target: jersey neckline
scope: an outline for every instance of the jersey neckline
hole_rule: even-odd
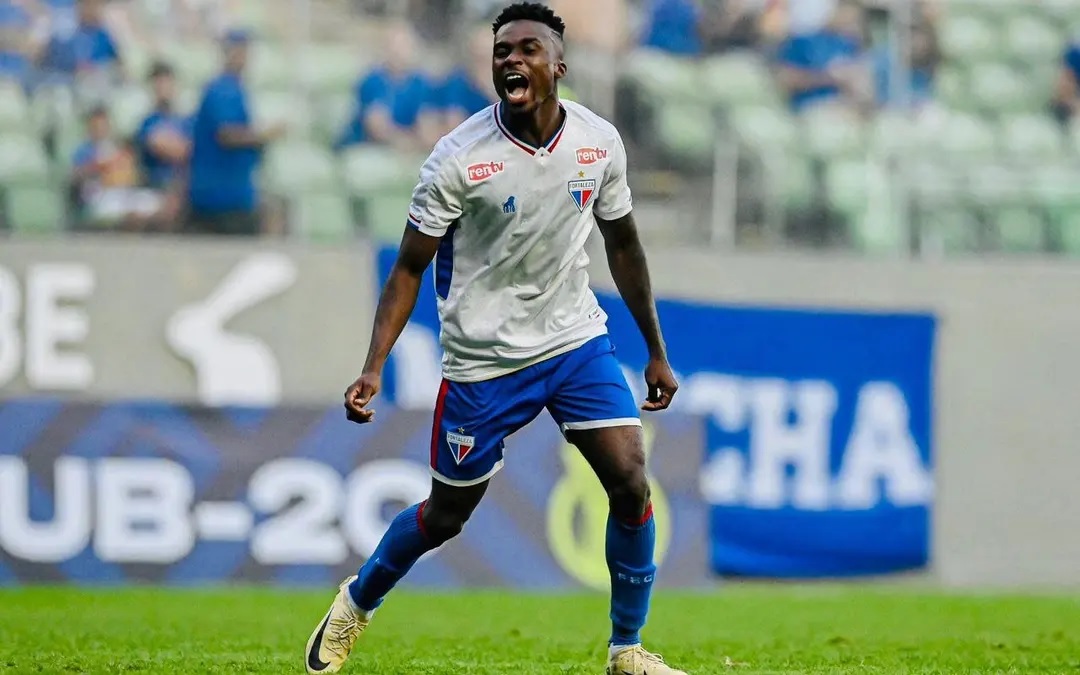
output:
[[[542,149],[537,148],[513,135],[507,128],[503,122],[501,114],[502,110],[502,103],[501,101],[493,107],[493,112],[496,125],[502,134],[515,145],[531,155],[534,155]],[[564,114],[562,123],[552,137],[542,148],[549,154],[555,149],[562,137],[569,119],[569,113],[561,103],[559,105],[560,109]]]

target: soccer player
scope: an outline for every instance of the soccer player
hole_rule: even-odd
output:
[[[567,74],[563,56],[564,22],[548,8],[535,2],[508,6],[494,22],[493,75],[500,102],[474,115],[440,141],[420,171],[398,257],[380,298],[364,372],[344,395],[348,419],[363,424],[375,419],[371,402],[380,389],[382,367],[414,308],[422,275],[433,258],[444,351],[444,379],[437,398],[431,441],[432,488],[428,499],[399,513],[359,574],[346,580],[307,643],[306,664],[309,673],[338,672],[386,595],[421,556],[457,535],[481,500],[489,481],[503,464],[503,439],[547,410],[594,469],[609,497],[606,556],[611,576],[611,634],[607,673],[621,675],[685,675],[642,648],[639,632],[645,623],[655,571],[653,556],[655,533],[638,408],[614,355],[604,315],[588,285],[586,242],[595,223],[603,234],[610,271],[647,344],[650,358],[644,373],[649,392],[643,410],[667,409],[677,388],[658,322],[645,258],[632,217],[624,148],[616,128],[581,105],[559,101],[558,82]]]

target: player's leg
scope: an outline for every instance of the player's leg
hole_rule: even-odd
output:
[[[654,561],[655,527],[645,466],[644,442],[637,405],[623,375],[607,337],[589,343],[569,359],[548,407],[569,441],[579,449],[598,477],[609,498],[609,514],[606,533],[606,557],[611,577],[611,607],[612,633],[610,638],[608,672],[629,675],[676,675],[680,673],[641,647],[640,632],[646,621],[656,569]]]

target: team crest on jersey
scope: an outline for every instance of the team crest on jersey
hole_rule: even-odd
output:
[[[579,210],[583,212],[590,202],[596,191],[597,182],[596,179],[569,180],[568,187],[569,193]]]
[[[598,147],[592,148],[580,148],[576,150],[577,162],[580,165],[592,165],[599,161],[606,159],[608,155],[608,150]]]
[[[482,182],[487,180],[504,170],[505,166],[505,162],[485,162],[471,165],[467,169],[468,177],[470,182]]]
[[[472,450],[475,446],[475,436],[464,435],[464,428],[459,428],[457,432],[447,432],[447,441],[456,464],[460,464]]]

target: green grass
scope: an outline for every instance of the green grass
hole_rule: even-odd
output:
[[[1080,673],[1080,599],[1059,597],[953,596],[901,589],[781,586],[768,588],[739,588],[707,594],[658,594],[646,635],[646,645],[694,675],[725,672],[724,656],[745,664],[736,673]],[[248,589],[203,591],[144,589],[32,589],[0,590],[0,673],[303,673],[302,655],[307,636],[328,605],[333,593],[289,592]],[[488,592],[468,595],[396,594],[385,604],[344,672],[370,675],[563,674],[602,673],[606,630],[606,598],[596,595],[548,596]]]

